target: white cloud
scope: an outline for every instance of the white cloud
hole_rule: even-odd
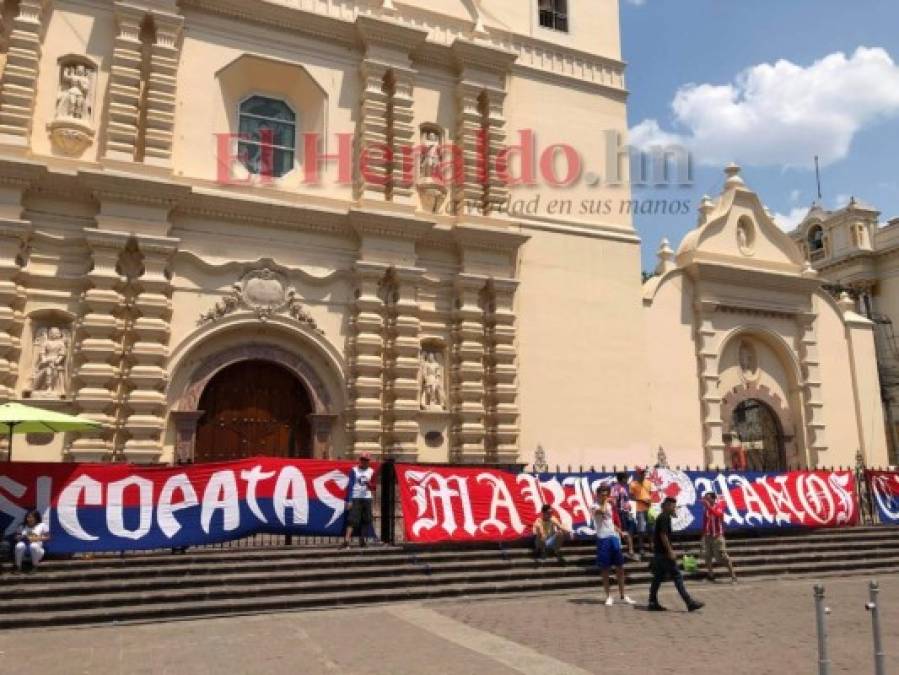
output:
[[[791,191],[790,196],[790,201],[794,203],[798,201],[801,195],[801,191],[799,189],[795,189]]]
[[[788,214],[774,213],[774,221],[779,227],[786,232],[790,232],[798,226],[809,212],[809,207],[792,208]]]
[[[823,166],[847,157],[854,136],[864,127],[880,119],[899,116],[899,67],[884,49],[859,47],[849,58],[842,52],[833,53],[804,68],[784,59],[772,64],[760,64],[742,71],[731,84],[689,84],[679,89],[672,104],[676,132],[667,132],[653,119],[644,120],[632,129],[633,143],[642,147],[680,143],[688,146],[701,164],[718,165],[733,161],[751,165],[810,166],[815,155],[819,155]]]

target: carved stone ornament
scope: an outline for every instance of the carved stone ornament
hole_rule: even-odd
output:
[[[93,105],[97,68],[85,57],[73,55],[60,59],[54,119],[47,126],[51,139],[56,148],[67,155],[78,155],[94,141],[94,112]]]
[[[757,379],[759,374],[757,353],[753,344],[747,340],[741,340],[738,349],[739,363],[742,373],[743,379],[747,381],[753,381]]]
[[[35,329],[32,353],[32,366],[27,395],[32,398],[64,398],[66,393],[69,354],[71,341],[71,330],[67,327],[52,325],[44,325]]]
[[[746,256],[750,256],[754,254],[755,235],[754,228],[751,222],[747,219],[741,219],[737,226],[736,232],[738,247],[741,253]]]
[[[442,351],[436,348],[424,348],[421,353],[420,376],[421,391],[420,398],[420,405],[422,410],[446,410],[446,403],[444,376],[444,371],[442,361]]]
[[[227,294],[209,310],[199,317],[198,324],[203,325],[221,318],[240,309],[252,310],[261,321],[265,321],[273,315],[286,313],[295,320],[308,326],[319,333],[323,333],[301,302],[298,294],[294,288],[287,285],[284,275],[267,267],[247,271],[239,282],[233,284]]]

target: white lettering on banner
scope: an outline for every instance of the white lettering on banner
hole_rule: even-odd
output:
[[[502,476],[489,473],[481,473],[475,478],[478,483],[488,483],[492,489],[490,509],[490,515],[480,526],[480,531],[485,532],[490,528],[494,528],[500,535],[506,531],[508,525],[497,517],[501,508],[508,513],[509,526],[519,535],[525,530],[512,496]]]
[[[573,488],[571,494],[566,497],[563,503],[570,509],[572,521],[586,523],[586,525],[577,528],[576,533],[591,536],[595,534],[590,506],[593,502],[589,478],[577,476],[566,476],[562,481],[563,490],[566,485]]]
[[[471,536],[477,531],[473,516],[466,478],[455,475],[445,477],[439,473],[427,471],[407,471],[405,475],[410,485],[417,514],[411,530],[416,537],[424,530],[440,527],[451,536],[458,528],[453,507],[453,498],[458,498],[462,509],[463,519],[462,529]],[[450,486],[451,482],[455,484],[455,489]]]
[[[97,541],[99,537],[87,533],[81,526],[78,515],[78,507],[82,497],[85,505],[92,506],[100,506],[102,502],[102,487],[100,483],[86,475],[81,475],[64,487],[61,491],[57,501],[57,514],[60,525],[67,533],[76,538],[85,541]]]
[[[246,493],[245,500],[251,512],[263,523],[267,523],[267,519],[258,504],[256,490],[257,485],[260,481],[270,479],[275,476],[276,472],[272,471],[262,471],[261,465],[256,465],[252,469],[241,471],[241,480],[246,481]]]
[[[211,519],[216,510],[223,510],[223,531],[231,531],[238,528],[240,520],[240,516],[237,487],[234,472],[229,470],[214,472],[208,482],[202,498],[201,521],[201,527],[205,533],[209,535]]]
[[[540,490],[539,481],[535,475],[524,473],[519,473],[516,478],[516,483],[523,486],[520,490],[521,497],[531,505],[532,509],[538,514],[543,506],[543,501]]]
[[[292,525],[302,525],[308,523],[309,507],[308,493],[304,475],[297,467],[287,466],[280,471],[274,490],[273,499],[275,513],[282,525],[286,525],[286,509],[290,508],[292,512]]]
[[[890,497],[894,491],[889,485],[890,481],[897,485],[896,491],[899,492],[899,475],[894,474],[888,475],[874,475],[871,482],[872,490],[881,511],[891,520],[895,520],[899,519],[899,510],[893,510],[893,501]],[[899,506],[899,501],[896,505]]]
[[[175,512],[188,508],[197,506],[199,502],[195,490],[185,472],[171,476],[165,483],[160,494],[157,515],[159,527],[166,536],[171,539],[181,530],[182,526],[175,517]],[[173,502],[174,492],[179,489],[183,498],[180,502]]]
[[[331,518],[325,527],[329,527],[337,521],[343,514],[345,510],[345,499],[342,495],[338,497],[328,490],[328,484],[333,482],[342,493],[344,494],[349,482],[349,478],[344,472],[337,470],[336,469],[317,477],[313,482],[316,498],[328,507],[332,509],[333,513]]]
[[[747,525],[760,525],[773,522],[774,518],[761,498],[757,494],[755,486],[747,480],[744,476],[738,474],[729,475],[729,484],[742,490],[743,502],[745,511],[742,516],[744,521]]]
[[[5,537],[12,535],[20,523],[24,520],[27,510],[19,506],[0,494],[0,512],[4,513],[11,516],[11,522],[2,535]],[[16,498],[20,498],[25,494],[26,486],[21,484],[6,476],[0,476],[0,489],[6,492]]]
[[[108,529],[111,534],[115,536],[136,540],[140,539],[148,533],[152,525],[153,497],[153,482],[144,478],[135,475],[107,484],[106,520]],[[126,489],[132,486],[137,487],[139,492],[139,523],[137,529],[131,531],[124,526],[124,494]]]
[[[836,519],[837,524],[847,523],[852,521],[854,517],[856,508],[856,502],[851,492],[852,478],[850,474],[846,473],[831,473],[828,477],[828,482],[839,501],[840,502]]]
[[[790,479],[789,475],[768,476],[761,484],[765,487],[773,505],[776,510],[776,521],[778,525],[804,522],[802,511],[795,503],[788,483]]]
[[[817,474],[800,474],[797,481],[797,492],[799,499],[805,510],[805,514],[820,524],[827,524],[832,523],[835,515],[835,506],[832,493],[828,490],[826,482]]]
[[[43,522],[50,524],[50,510],[52,490],[52,478],[48,476],[39,476],[36,482],[36,509],[41,513]]]

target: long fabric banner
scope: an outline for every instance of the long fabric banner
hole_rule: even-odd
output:
[[[886,524],[899,524],[899,473],[887,471],[866,471],[865,475],[880,522]]]
[[[53,553],[95,552],[192,546],[220,542],[263,532],[305,535],[338,535],[343,531],[346,493],[352,462],[258,458],[233,462],[174,467],[142,467],[112,464],[10,463],[0,465],[0,537],[12,534],[32,507],[41,512],[50,527],[51,538],[46,548]]]
[[[615,481],[614,474],[527,474],[488,469],[398,465],[397,473],[404,517],[406,541],[423,543],[515,540],[530,535],[532,525],[543,504],[549,504],[564,526],[583,538],[595,536],[590,509],[597,486]],[[797,471],[781,473],[687,472],[657,468],[650,471],[647,476],[652,484],[653,514],[658,513],[662,499],[668,496],[677,498],[677,511],[673,526],[676,531],[695,532],[702,528],[702,494],[715,491],[726,504],[725,524],[730,529],[803,527],[816,528],[856,524],[858,518],[857,491],[852,471]]]

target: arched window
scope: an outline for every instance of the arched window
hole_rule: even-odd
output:
[[[823,228],[819,225],[815,225],[808,231],[808,241],[809,251],[813,253],[824,249],[824,233]]]
[[[281,177],[293,169],[296,143],[296,116],[293,110],[283,101],[258,95],[254,95],[242,102],[239,109],[239,132],[242,137],[239,143],[239,156],[242,163],[251,174]]]

